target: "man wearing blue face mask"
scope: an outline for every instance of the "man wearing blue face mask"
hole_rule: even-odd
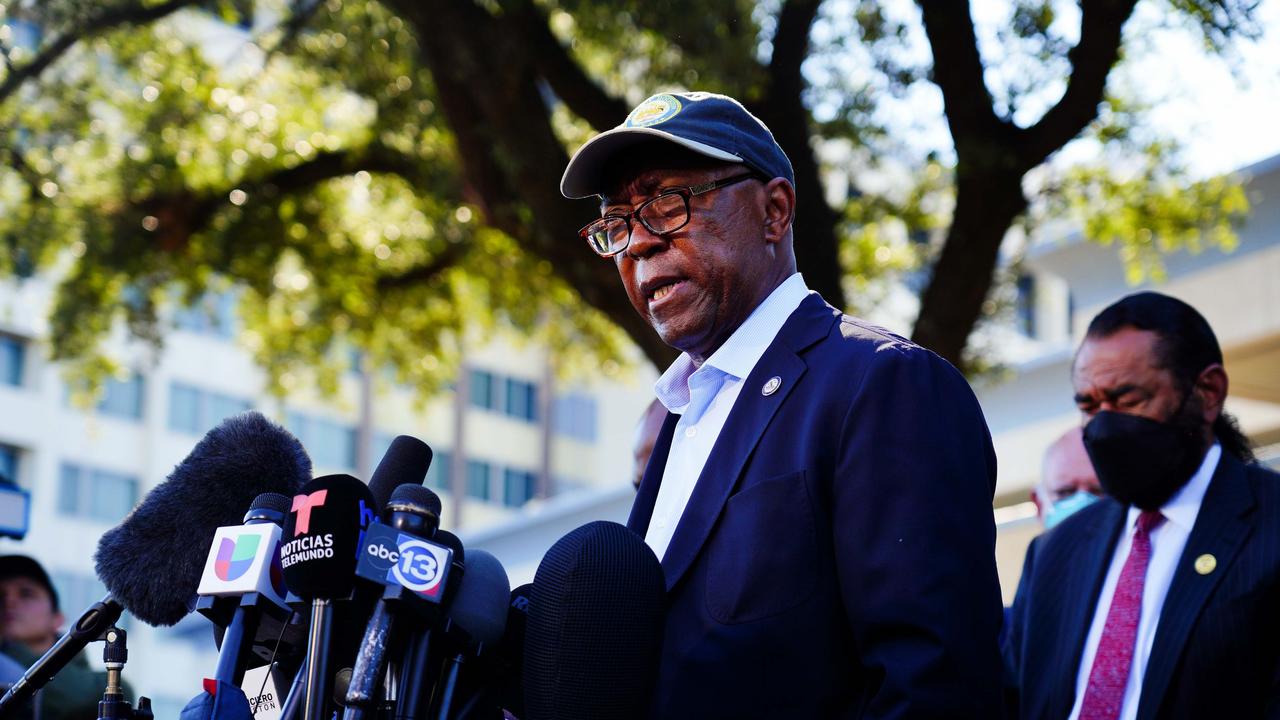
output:
[[[1030,494],[1037,509],[1037,514],[1046,531],[1051,529],[1072,514],[1096,502],[1103,492],[1084,445],[1082,428],[1074,427],[1058,438],[1046,451],[1043,459],[1040,481]]]
[[[1006,664],[1019,696],[1019,717],[1024,719],[1141,720],[1274,717],[1280,704],[1280,476],[1255,464],[1248,442],[1223,408],[1229,384],[1218,342],[1204,318],[1186,303],[1158,293],[1128,295],[1095,317],[1073,362],[1072,379],[1077,404],[1084,417],[1083,442],[1106,496],[1063,521],[1029,550],[1005,643]]]

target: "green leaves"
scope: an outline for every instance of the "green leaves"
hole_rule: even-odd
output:
[[[1168,172],[1155,160],[1150,159],[1136,172],[1125,176],[1110,168],[1082,167],[1071,169],[1063,188],[1063,198],[1067,210],[1081,222],[1085,234],[1090,240],[1118,247],[1128,283],[1135,284],[1148,280],[1159,282],[1165,278],[1163,256],[1178,249],[1198,253],[1209,247],[1231,252],[1238,242],[1234,229],[1247,215],[1249,204],[1239,180],[1228,175],[1190,182],[1181,172]]]
[[[918,116],[938,101],[917,8],[870,0],[839,2],[716,0],[697,4],[662,1],[502,0],[431,2],[353,0],[47,0],[0,3],[0,41],[10,62],[0,69],[0,167],[0,275],[64,270],[51,322],[52,353],[99,380],[113,368],[101,341],[119,323],[148,344],[160,344],[174,308],[235,287],[245,330],[242,340],[267,369],[275,391],[310,382],[331,389],[355,346],[376,366],[430,394],[454,369],[471,332],[507,331],[549,343],[562,367],[615,368],[629,352],[620,325],[640,344],[655,342],[622,299],[611,273],[577,262],[555,242],[572,243],[577,210],[554,197],[553,181],[565,156],[619,110],[653,92],[682,88],[729,92],[787,131],[788,153],[851,191],[833,198],[837,229],[813,231],[815,213],[800,216],[806,251],[841,262],[850,296],[868,308],[891,279],[930,264],[948,235],[955,201],[953,152],[919,141],[945,119]],[[1120,152],[1124,173],[1099,163],[1070,169],[1045,186],[1045,209],[1078,216],[1090,239],[1120,245],[1132,280],[1160,276],[1160,254],[1176,248],[1230,247],[1248,204],[1233,179],[1195,180],[1176,168],[1172,146],[1142,131],[1141,107],[1112,99],[1091,136]],[[961,94],[994,120],[957,124],[968,136],[952,138],[992,165],[1015,154],[1021,132],[1070,86],[1069,38],[1079,34],[1068,3],[1017,0],[996,28],[953,23],[938,32],[939,47],[973,51],[985,65]],[[1232,38],[1257,36],[1253,0],[1169,0],[1168,5],[1220,52]],[[975,317],[992,273],[968,268],[952,296],[971,295]],[[1096,90],[1068,112],[1072,134],[1092,118],[1103,83],[1094,77]],[[967,335],[973,317],[948,317],[934,324]],[[992,257],[1008,225],[982,229]],[[520,26],[544,20],[561,47]],[[770,66],[779,48],[793,51],[791,63]],[[1020,177],[1000,173],[1016,198]]]

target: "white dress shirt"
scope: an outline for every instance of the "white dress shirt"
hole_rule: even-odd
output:
[[[704,466],[747,377],[787,320],[809,293],[801,275],[796,272],[776,288],[701,366],[697,367],[687,353],[681,355],[655,383],[655,392],[660,402],[671,412],[681,416],[677,424],[645,540],[659,558],[663,558]]]
[[[1221,457],[1221,446],[1215,442],[1206,454],[1197,472],[1160,510],[1166,520],[1150,532],[1152,551],[1145,577],[1141,610],[1131,668],[1118,720],[1135,720],[1144,676],[1163,604],[1207,489]],[[1124,531],[1118,540],[1090,627],[1077,675],[1075,701],[1069,720],[1078,720],[1089,677],[1122,568],[1129,554],[1140,509],[1130,506]]]

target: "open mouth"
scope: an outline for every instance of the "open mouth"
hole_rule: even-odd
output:
[[[659,287],[652,295],[651,300],[657,301],[662,299],[672,293],[683,282],[680,281]]]
[[[650,281],[644,285],[644,290],[647,300],[651,302],[656,302],[661,300],[673,293],[685,283],[684,279],[677,277],[670,277],[668,278],[660,278]]]

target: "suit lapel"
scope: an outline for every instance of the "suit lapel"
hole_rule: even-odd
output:
[[[1183,651],[1190,632],[1213,590],[1220,581],[1252,528],[1252,523],[1245,517],[1253,506],[1253,498],[1243,464],[1224,452],[1201,505],[1162,607],[1143,683],[1137,720],[1150,720],[1158,710]],[[1207,553],[1216,558],[1216,567],[1205,575],[1195,570],[1196,560]]]
[[[1127,515],[1127,507],[1106,498],[1101,509],[1083,531],[1080,542],[1081,554],[1073,572],[1066,573],[1061,602],[1065,603],[1066,611],[1062,637],[1064,645],[1056,652],[1060,664],[1057,672],[1053,673],[1058,682],[1053,690],[1053,707],[1057,708],[1057,717],[1067,717],[1074,705],[1076,684],[1084,647],[1097,605],[1098,597],[1106,577],[1119,535],[1123,529]]]
[[[752,452],[759,442],[774,415],[805,373],[807,364],[798,356],[800,352],[826,335],[838,314],[815,294],[810,294],[791,315],[746,379],[709,456],[662,561],[668,590],[674,587],[690,566],[708,537]],[[763,391],[766,383],[776,376],[781,381],[767,395]]]
[[[669,454],[675,427],[679,419],[679,415],[668,412],[657,437],[634,501],[627,523],[627,527],[642,537],[646,536],[666,463]]]

